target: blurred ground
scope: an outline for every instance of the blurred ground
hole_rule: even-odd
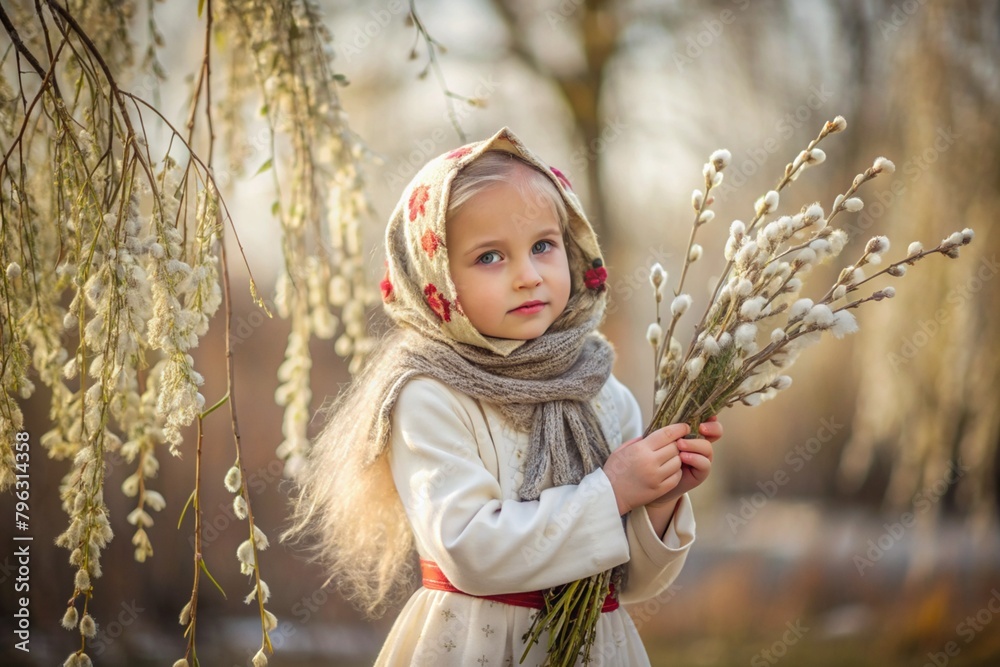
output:
[[[1000,537],[995,532],[977,537],[958,524],[948,523],[925,533],[919,524],[907,529],[898,519],[875,520],[868,514],[850,510],[832,511],[816,503],[789,503],[776,498],[763,503],[757,513],[733,532],[732,516],[740,516],[742,503],[735,500],[699,515],[699,538],[678,581],[659,597],[629,609],[644,638],[653,665],[716,667],[786,663],[811,667],[851,665],[931,665],[983,666],[1000,664],[1000,633],[993,621],[1000,619],[1000,575],[997,571]],[[278,593],[273,609],[282,623],[274,636],[276,653],[269,664],[280,667],[358,667],[371,664],[394,615],[369,623],[351,617],[336,594],[311,587],[317,580],[311,567],[301,567],[301,574]],[[143,609],[133,616],[126,605],[117,619],[109,618],[96,641],[98,665],[138,667],[170,664],[180,647],[172,615],[165,609]],[[234,667],[249,664],[245,649],[259,641],[259,625],[251,615],[223,616],[217,610],[198,628],[203,666]],[[70,632],[53,635],[41,628],[32,640],[30,660],[6,648],[0,659],[4,666],[58,664],[71,648]],[[938,561],[925,567],[930,555]],[[282,561],[298,569],[292,559]]]

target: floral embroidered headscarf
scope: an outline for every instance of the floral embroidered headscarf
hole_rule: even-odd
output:
[[[446,220],[452,184],[457,174],[487,151],[496,150],[512,153],[536,168],[550,179],[565,202],[568,218],[565,231],[572,282],[571,297],[566,309],[551,327],[559,330],[602,315],[606,301],[605,283],[607,275],[596,236],[565,176],[538,159],[506,126],[489,139],[469,144],[444,154],[428,162],[415,176],[405,190],[391,218],[386,234],[387,272],[381,286],[385,309],[395,321],[407,324],[434,338],[469,344],[506,357],[526,341],[486,337],[476,330],[463,312],[449,270],[447,250]]]

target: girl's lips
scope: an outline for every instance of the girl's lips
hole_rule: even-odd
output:
[[[509,311],[514,314],[522,314],[526,315],[535,314],[541,311],[545,307],[546,303],[541,301],[530,301],[532,302],[527,302],[516,308]]]

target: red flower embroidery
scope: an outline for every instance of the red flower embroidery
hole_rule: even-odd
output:
[[[409,219],[412,223],[419,215],[425,214],[425,205],[429,197],[429,188],[425,185],[419,185],[412,191],[409,201]]]
[[[558,169],[554,167],[549,167],[552,172],[563,185],[567,189],[572,190],[571,184],[567,177]]]
[[[450,318],[451,303],[440,293],[435,285],[429,283],[424,290],[426,301],[431,310],[444,322],[450,322]]]
[[[592,264],[593,268],[589,269],[585,272],[584,281],[587,288],[597,290],[598,292],[602,291],[606,288],[607,270],[604,268],[602,260],[600,258],[593,260]]]
[[[446,155],[446,159],[458,159],[467,155],[473,151],[471,147],[466,146],[456,149],[452,151]]]
[[[393,286],[389,277],[389,272],[387,268],[383,279],[380,284],[382,299],[384,303],[389,303],[394,299]]]
[[[435,252],[441,244],[441,242],[439,238],[432,230],[428,229],[421,238],[421,246],[428,255],[429,257],[433,258]]]

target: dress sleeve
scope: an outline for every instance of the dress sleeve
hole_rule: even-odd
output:
[[[626,587],[620,594],[622,603],[633,603],[642,601],[658,595],[672,583],[682,568],[695,537],[695,521],[689,496],[685,494],[678,502],[673,516],[667,527],[662,539],[655,533],[645,507],[634,509],[627,515],[626,533],[630,554]],[[621,426],[622,443],[641,436],[644,429],[644,425],[638,403],[630,391],[612,376],[611,381]]]
[[[600,468],[586,476],[579,484],[554,487],[544,490],[537,501],[503,500],[499,483],[482,462],[473,416],[448,386],[429,378],[420,377],[411,380],[402,390],[393,411],[390,460],[393,477],[422,554],[434,560],[455,587],[472,595],[489,595],[545,589],[595,574],[629,560],[629,546],[609,480]]]

